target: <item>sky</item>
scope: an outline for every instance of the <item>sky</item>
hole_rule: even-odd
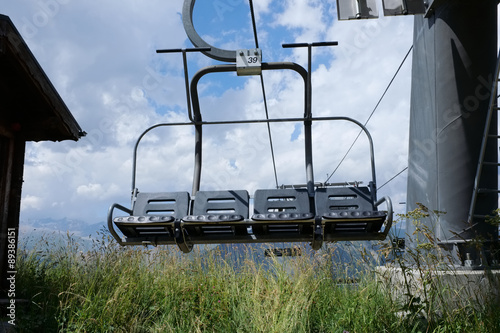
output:
[[[181,54],[156,54],[157,49],[193,47],[182,26],[182,0],[109,0],[100,2],[72,0],[3,0],[0,13],[9,16],[79,124],[89,134],[77,141],[27,143],[21,215],[21,225],[45,218],[78,220],[91,224],[105,221],[108,208],[112,203],[130,204],[133,147],[139,135],[150,126],[160,123],[188,121]],[[338,21],[336,2],[331,0],[254,0],[259,44],[265,62],[293,61],[307,68],[307,49],[282,49],[281,43],[338,41],[338,46],[312,49],[313,116],[348,116],[365,123],[412,44],[413,17],[382,17],[372,20]],[[204,153],[201,189],[246,189],[251,193],[260,188],[275,188],[275,181],[266,125],[211,126],[204,131]],[[194,156],[194,135],[191,127],[160,127],[147,134],[139,145],[136,186],[144,192],[191,191]],[[375,143],[375,157],[378,187],[407,167],[411,60],[410,56],[367,125]],[[265,117],[259,76],[238,77],[232,74],[213,74],[202,79],[199,85],[201,110],[205,120],[248,119]],[[255,48],[248,0],[198,0],[195,6],[194,23],[197,32],[209,43],[223,49]],[[346,122],[320,122],[313,127],[315,181],[323,182],[331,175],[359,132],[359,128]],[[303,131],[299,123],[271,124],[279,185],[305,183]],[[267,71],[263,74],[270,117],[301,117],[303,112],[303,81],[291,71]],[[368,143],[362,135],[349,154],[331,177],[330,182],[361,181],[366,185],[370,179]],[[406,196],[406,171],[379,190],[378,196],[391,196],[396,212],[404,213]],[[221,63],[201,54],[188,53],[189,77],[202,67]]]

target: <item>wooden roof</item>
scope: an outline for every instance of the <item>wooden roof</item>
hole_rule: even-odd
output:
[[[84,133],[35,58],[8,16],[0,15],[0,135],[8,136],[19,135],[26,141],[45,141],[78,140]]]

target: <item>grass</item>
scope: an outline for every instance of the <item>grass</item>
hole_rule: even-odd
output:
[[[47,242],[40,242],[38,247],[30,251],[20,250],[18,254],[16,285],[18,297],[29,300],[29,305],[19,306],[16,315],[18,332],[278,332],[500,332],[499,306],[496,302],[476,303],[472,297],[458,307],[434,316],[424,315],[436,312],[432,305],[419,306],[444,296],[443,286],[438,284],[430,285],[420,302],[402,301],[391,292],[390,280],[376,275],[373,262],[367,253],[351,246],[355,262],[348,264],[338,263],[333,251],[319,251],[312,256],[255,260],[255,250],[263,253],[263,249],[248,248],[244,254],[227,256],[217,250],[203,251],[198,248],[191,255],[181,255],[175,247],[161,247],[150,249],[142,247],[120,247],[103,233],[90,251],[80,252],[80,245],[68,236],[66,243],[55,247]],[[394,265],[405,265],[396,261]]]

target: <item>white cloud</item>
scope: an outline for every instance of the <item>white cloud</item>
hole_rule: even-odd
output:
[[[77,194],[79,194],[83,196],[93,196],[100,195],[103,191],[102,185],[100,184],[96,184],[90,183],[90,184],[78,186],[76,190]]]
[[[325,13],[324,8],[325,2],[317,0],[291,0],[284,3],[285,8],[283,12],[276,13],[275,17],[276,21],[273,23],[285,26],[292,29],[300,29],[306,32],[312,31],[317,32],[324,30],[326,26],[323,18]]]
[[[42,198],[31,195],[27,195],[22,198],[22,209],[31,209],[38,210],[42,208]]]

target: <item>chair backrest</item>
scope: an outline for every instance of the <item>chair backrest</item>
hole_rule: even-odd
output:
[[[315,195],[316,209],[318,215],[323,215],[332,211],[348,211],[352,210],[365,211],[377,211],[372,201],[372,197],[368,187],[333,187],[331,188],[318,188]]]
[[[234,215],[240,215],[245,219],[247,219],[249,215],[249,193],[245,190],[226,190],[224,191],[198,191],[196,194],[192,214],[195,215],[229,214]]]
[[[255,191],[254,200],[254,214],[265,214],[277,212],[304,213],[310,213],[311,211],[309,197],[307,189],[260,189]]]
[[[167,215],[172,216],[177,219],[181,219],[188,214],[189,204],[189,192],[170,192],[146,193],[138,192],[136,200],[133,209],[133,216],[158,215]]]

